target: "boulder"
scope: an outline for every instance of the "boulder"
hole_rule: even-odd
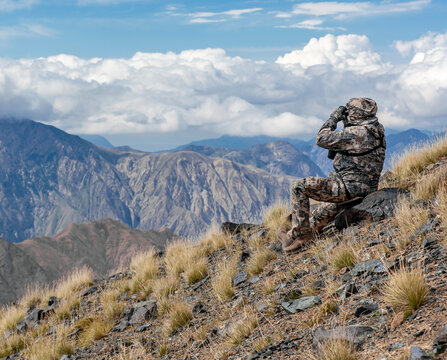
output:
[[[281,304],[283,308],[287,310],[290,313],[295,314],[296,312],[303,311],[313,306],[321,304],[321,299],[317,296],[310,296],[306,297],[303,297],[293,301],[288,302],[284,302]]]
[[[394,212],[395,206],[399,197],[407,193],[404,189],[396,188],[385,188],[367,195],[360,204],[350,207],[349,207],[337,215],[335,219],[335,226],[338,230],[342,230],[347,227],[365,220],[379,221],[394,216]]]
[[[129,321],[130,324],[133,325],[151,319],[155,317],[157,313],[157,305],[155,301],[146,301],[139,303],[135,304],[133,313]]]
[[[384,264],[379,260],[375,259],[373,259],[366,262],[356,264],[352,271],[352,275],[354,276],[358,276],[366,274],[385,274],[387,271]]]

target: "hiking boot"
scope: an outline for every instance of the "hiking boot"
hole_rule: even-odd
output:
[[[283,249],[293,243],[293,239],[291,239],[288,233],[288,229],[289,230],[287,226],[283,225],[277,229],[276,235],[276,239],[281,243]]]
[[[312,230],[307,230],[309,231],[300,232],[297,236],[294,241],[290,241],[292,242],[287,246],[283,247],[283,251],[287,254],[293,254],[300,251],[304,245],[308,244],[313,238],[313,235]]]

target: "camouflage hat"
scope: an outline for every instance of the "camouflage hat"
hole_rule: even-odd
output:
[[[377,105],[375,101],[369,98],[351,98],[346,105],[348,111],[349,117],[353,120],[358,120],[370,117],[375,116],[377,112]]]

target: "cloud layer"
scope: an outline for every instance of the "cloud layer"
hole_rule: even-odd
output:
[[[119,134],[124,133],[152,133],[196,129],[222,134],[245,135],[267,134],[277,136],[312,135],[335,107],[355,96],[367,96],[376,99],[379,105],[379,115],[384,125],[395,128],[412,126],[430,129],[445,127],[447,114],[447,49],[440,40],[446,34],[430,34],[413,42],[395,44],[400,51],[412,51],[416,54],[404,65],[395,66],[383,62],[366,36],[350,34],[339,36],[328,35],[324,37],[311,39],[307,45],[278,58],[277,62],[263,62],[228,56],[223,49],[190,50],[179,53],[137,53],[130,59],[83,59],[68,55],[31,59],[12,60],[0,59],[0,116],[26,117],[52,124],[75,133]]]

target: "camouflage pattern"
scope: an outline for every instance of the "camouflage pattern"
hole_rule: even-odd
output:
[[[292,217],[292,228],[288,234],[292,239],[311,230],[317,232],[334,219],[335,215],[343,209],[337,204],[359,196],[363,197],[377,190],[385,156],[386,145],[384,129],[375,115],[377,111],[377,106],[374,100],[366,98],[353,98],[344,106],[335,109],[319,131],[316,141],[317,145],[336,153],[333,163],[335,175],[327,178],[308,177],[297,181],[292,188],[291,203],[293,212]],[[309,198],[319,201],[330,203],[318,207],[309,220]],[[336,130],[339,121],[343,121],[344,130]]]

